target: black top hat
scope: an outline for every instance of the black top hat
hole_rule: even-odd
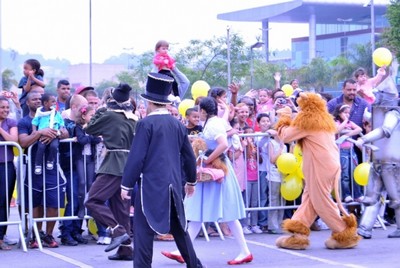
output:
[[[165,75],[158,73],[149,73],[147,82],[146,87],[146,92],[143,94],[141,94],[141,97],[151,102],[163,104],[169,104],[172,102],[168,100],[168,96],[170,95],[172,86],[174,79],[166,75]]]
[[[129,94],[132,89],[128,84],[119,84],[116,88],[112,90],[111,94],[113,99],[118,102],[121,103],[129,100]]]

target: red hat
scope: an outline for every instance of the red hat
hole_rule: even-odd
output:
[[[94,88],[90,86],[80,86],[75,90],[75,94],[81,94],[85,91],[90,90],[94,90]]]

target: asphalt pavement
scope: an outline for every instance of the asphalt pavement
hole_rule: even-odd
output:
[[[400,261],[398,254],[400,246],[400,239],[387,238],[387,235],[395,230],[396,226],[392,225],[385,230],[381,228],[374,229],[372,239],[362,239],[356,248],[344,250],[329,250],[325,248],[324,242],[331,234],[330,230],[312,231],[310,237],[310,246],[307,250],[296,251],[277,248],[274,242],[279,235],[265,234],[252,234],[244,236],[254,257],[253,263],[241,265],[241,267],[338,267],[351,267],[355,268],[372,267],[400,267]],[[109,261],[106,257],[115,253],[113,252],[108,253],[104,252],[105,246],[97,245],[93,239],[88,244],[69,247],[61,245],[57,248],[46,248],[42,251],[35,249],[30,249],[26,252],[16,246],[10,251],[0,250],[0,267],[7,267],[18,268],[23,267],[36,268],[51,267],[58,268],[81,267],[87,268],[92,267],[100,268],[105,267],[133,267],[133,261]],[[194,246],[198,256],[207,267],[228,267],[227,261],[235,257],[240,249],[233,238],[227,237],[223,241],[218,237],[212,237],[209,242],[200,237],[195,240]],[[175,242],[154,241],[153,267],[180,268],[187,266],[165,258],[160,252],[164,250],[171,251],[175,249]],[[9,226],[8,236],[12,238],[19,238],[16,226]],[[53,235],[59,234],[57,228]]]

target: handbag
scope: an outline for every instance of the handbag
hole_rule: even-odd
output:
[[[220,169],[211,168],[207,167],[198,167],[197,170],[197,182],[205,182],[216,181],[221,183],[225,176],[224,172]]]
[[[212,168],[212,167],[204,165],[203,162],[207,157],[204,152],[200,150],[198,158],[195,160],[200,160],[200,164],[197,168],[196,177],[197,182],[205,182],[216,181],[221,183],[225,176],[224,170],[220,169]]]

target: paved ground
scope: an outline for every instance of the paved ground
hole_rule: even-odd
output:
[[[348,267],[360,268],[365,267],[400,267],[398,252],[400,245],[400,239],[388,239],[387,234],[395,230],[395,226],[391,226],[386,230],[380,229],[374,229],[373,238],[369,240],[361,240],[358,248],[347,250],[329,250],[324,247],[324,242],[330,235],[330,230],[312,232],[310,237],[311,245],[309,249],[302,251],[294,251],[279,249],[274,246],[274,242],[277,236],[268,234],[252,234],[246,236],[249,247],[255,258],[253,262],[242,267]],[[1,262],[0,267],[10,267],[14,268],[25,267],[33,268],[52,267],[60,268],[75,267],[133,267],[132,262],[117,262],[108,260],[107,256],[112,254],[104,252],[105,246],[98,246],[93,240],[87,245],[81,245],[74,247],[61,246],[54,249],[30,250],[26,253],[16,247],[9,251],[0,251]],[[223,241],[217,237],[208,242],[203,238],[196,239],[195,248],[199,257],[207,267],[227,267],[226,262],[237,254],[238,248],[233,238],[227,238]],[[172,250],[176,248],[174,242],[165,242],[155,241],[154,248],[153,267],[181,268],[186,266],[165,258],[159,253],[163,250]],[[17,238],[17,231],[16,227],[9,227],[9,236]]]

